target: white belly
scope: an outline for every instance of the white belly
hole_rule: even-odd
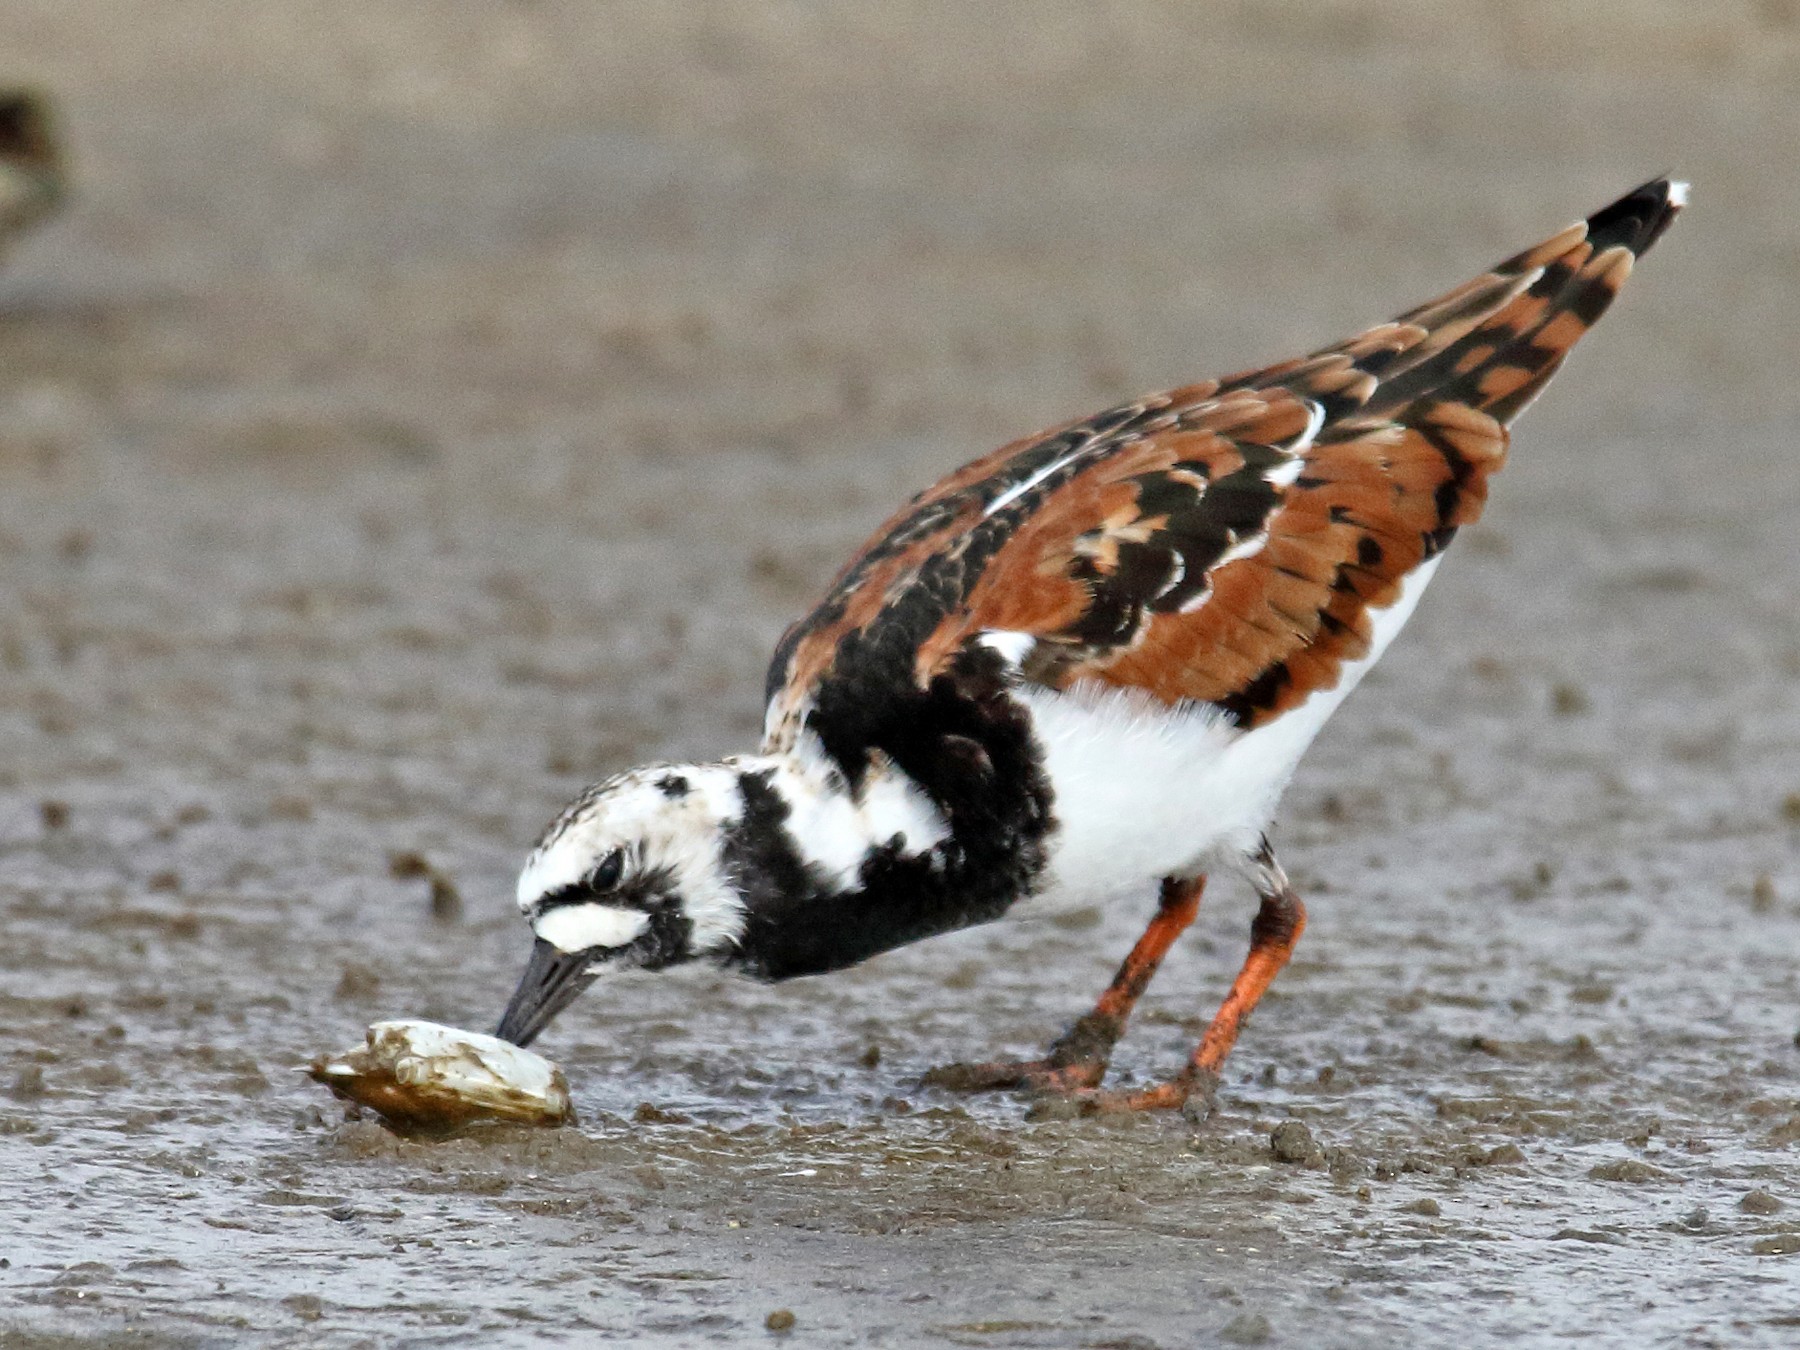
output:
[[[1374,614],[1371,650],[1364,659],[1344,665],[1338,683],[1260,728],[1240,733],[1210,706],[1171,709],[1136,691],[1089,684],[1061,692],[1028,688],[1019,693],[1032,715],[1055,795],[1053,809],[1058,821],[1041,894],[1051,902],[1096,902],[1128,890],[1139,893],[1166,875],[1193,875],[1221,862],[1229,864],[1256,850],[1296,766],[1321,728],[1403,627],[1442,557],[1432,559],[1408,577],[1395,604]]]

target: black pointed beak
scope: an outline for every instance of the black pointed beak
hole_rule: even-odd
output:
[[[566,953],[539,937],[535,942],[528,964],[495,1032],[497,1037],[522,1047],[528,1046],[559,1012],[569,1005],[596,977],[589,971],[594,959],[591,952]]]

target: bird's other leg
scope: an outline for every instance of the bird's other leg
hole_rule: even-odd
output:
[[[928,1071],[925,1084],[965,1091],[1023,1088],[1063,1092],[1096,1086],[1104,1076],[1113,1048],[1123,1034],[1132,1011],[1176,939],[1191,925],[1197,913],[1206,878],[1163,880],[1158,910],[1093,1008],[1052,1043],[1042,1060],[955,1064]]]
[[[1292,888],[1265,838],[1257,855],[1251,861],[1251,876],[1261,900],[1252,928],[1250,951],[1228,994],[1183,1071],[1173,1079],[1142,1090],[1127,1092],[1082,1092],[1075,1094],[1087,1110],[1098,1112],[1182,1108],[1197,1094],[1208,1103],[1216,1090],[1222,1069],[1244,1022],[1281,969],[1287,964],[1307,922],[1304,905]]]

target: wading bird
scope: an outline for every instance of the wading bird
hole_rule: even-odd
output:
[[[63,157],[47,99],[29,90],[0,91],[0,249],[61,206],[66,194],[66,177]]]
[[[1093,1110],[1166,1108],[1209,1097],[1242,1023],[1293,950],[1306,918],[1267,837],[1281,794],[1313,737],[1400,630],[1458,530],[1477,519],[1515,417],[1534,399],[1684,203],[1685,185],[1658,179],[1428,304],[1307,357],[1141,399],[1011,444],[949,475],[904,505],[843,569],[818,606],[786,632],[772,660],[762,750],[716,763],[643,767],[587,790],[554,820],[528,859],[517,892],[536,944],[497,1034],[524,1045],[602,973],[706,961],[768,981],[832,971],[913,941],[1001,918],[1026,898],[1093,901],[1161,888],[1155,916],[1095,1006],[1034,1062],[956,1065],[933,1076],[947,1087],[1025,1087],[1071,1095]],[[1167,950],[1195,916],[1207,874],[1221,870],[1245,877],[1260,898],[1247,961],[1184,1071],[1142,1091],[1100,1091],[1112,1049]]]

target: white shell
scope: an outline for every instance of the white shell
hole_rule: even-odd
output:
[[[420,1020],[397,1020],[374,1023],[367,1031],[365,1044],[347,1052],[314,1060],[310,1075],[339,1095],[371,1108],[394,1125],[405,1129],[446,1130],[481,1118],[560,1126],[575,1119],[567,1084],[561,1069],[543,1057],[494,1037]]]

